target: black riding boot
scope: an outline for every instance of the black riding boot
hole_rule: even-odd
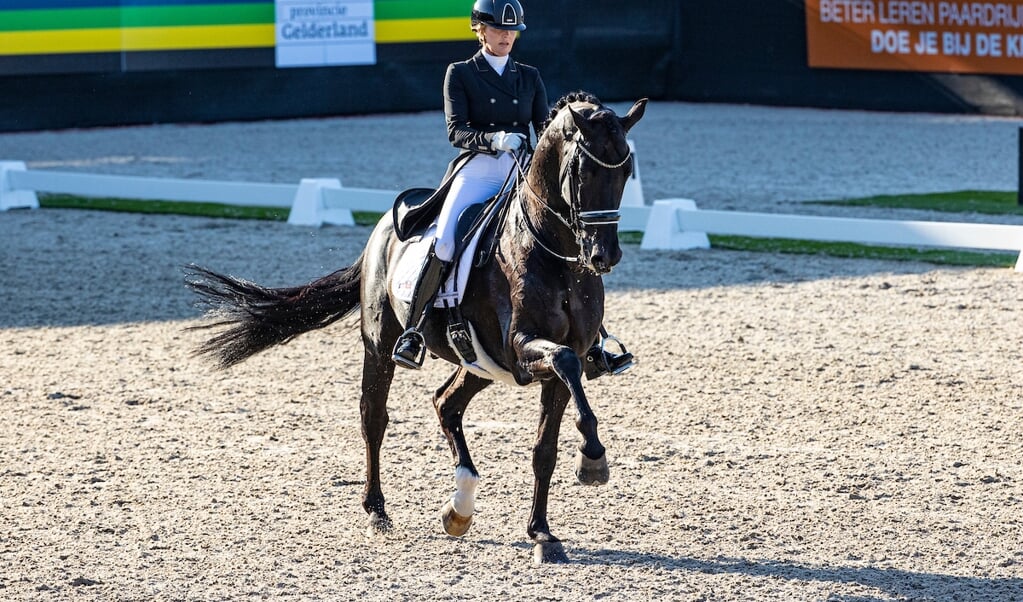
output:
[[[618,375],[632,368],[636,362],[634,357],[617,338],[607,332],[605,328],[600,326],[600,335],[595,343],[586,353],[584,359],[584,373],[589,381],[604,374]],[[620,347],[621,353],[617,354],[606,349],[606,344],[609,340],[614,342]]]
[[[413,295],[406,324],[406,329],[396,342],[392,355],[392,359],[397,365],[412,369],[419,369],[424,362],[426,349],[425,341],[420,331],[428,306],[433,302],[449,263],[440,259],[435,255],[433,246],[431,246],[426,263],[420,273]]]

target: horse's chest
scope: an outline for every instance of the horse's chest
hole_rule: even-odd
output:
[[[513,313],[517,316],[519,325],[542,331],[553,339],[562,339],[570,337],[581,330],[587,331],[599,324],[603,306],[603,291],[591,283],[574,281],[568,278],[546,280],[542,278],[533,277],[525,280],[517,290],[518,294],[512,296]]]

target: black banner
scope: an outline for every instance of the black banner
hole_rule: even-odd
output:
[[[1023,113],[1023,83],[1015,77],[822,69],[808,67],[804,5],[799,0],[650,0],[625,6],[619,1],[527,0],[527,29],[514,48],[515,59],[539,67],[552,99],[575,89],[585,89],[608,101],[630,101],[644,96],[656,99],[909,111]],[[473,55],[478,45],[473,41],[378,44],[374,66],[273,69],[271,49],[140,52],[126,55],[134,70],[108,73],[67,73],[67,56],[61,59],[59,75],[11,75],[0,77],[0,131],[10,131],[174,122],[272,119],[441,109],[440,89],[446,64]],[[57,64],[53,57],[34,56],[32,70],[46,72],[47,60]],[[83,71],[93,70],[100,56],[82,56]],[[219,69],[194,68],[213,59]]]

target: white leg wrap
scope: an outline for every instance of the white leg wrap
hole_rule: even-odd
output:
[[[473,474],[470,470],[464,467],[457,467],[455,474],[455,478],[456,490],[452,499],[452,505],[456,513],[463,517],[469,517],[473,515],[474,509],[475,492],[479,478]]]

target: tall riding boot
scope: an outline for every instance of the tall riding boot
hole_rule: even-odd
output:
[[[433,302],[449,263],[437,258],[432,245],[426,263],[420,273],[413,295],[406,324],[406,329],[396,342],[391,358],[397,365],[412,369],[419,369],[424,362],[426,349],[425,341],[420,331],[429,305]]]
[[[586,353],[583,359],[585,376],[590,380],[605,374],[618,375],[633,367],[636,362],[634,357],[617,338],[607,332],[605,328],[601,326],[598,338],[593,345]],[[617,354],[606,349],[606,344],[609,340],[614,342],[619,346],[621,353]]]

